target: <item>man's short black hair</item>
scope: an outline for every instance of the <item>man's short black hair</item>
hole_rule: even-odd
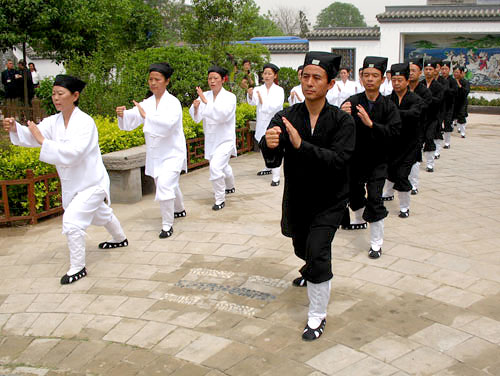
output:
[[[251,63],[248,59],[244,59],[242,62],[242,66],[243,65],[246,63]]]

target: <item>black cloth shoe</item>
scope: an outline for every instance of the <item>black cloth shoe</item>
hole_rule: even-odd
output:
[[[323,319],[317,329],[310,328],[307,324],[303,332],[302,337],[304,340],[308,341],[312,341],[317,339],[323,334],[326,323],[326,319]]]
[[[186,217],[187,215],[187,214],[185,210],[180,211],[182,212],[174,212],[174,218]]]
[[[274,187],[275,186],[279,186],[280,185],[280,181],[275,181],[277,182],[273,181],[272,181],[270,185]]]
[[[114,242],[103,242],[98,245],[98,248],[102,249],[106,249],[115,248],[124,247],[128,246],[128,240],[126,239],[121,242],[116,243]]]
[[[86,268],[85,267],[78,272],[70,276],[69,276],[66,274],[61,277],[60,283],[63,285],[70,284],[86,276],[87,274]]]
[[[434,172],[434,169],[430,167],[427,167],[426,170],[428,172],[432,172],[430,173]]]
[[[440,154],[438,154],[434,156],[434,160],[435,158],[436,160],[440,158]]]
[[[297,287],[306,287],[307,285],[307,281],[302,277],[298,277],[292,281],[292,284]]]
[[[443,148],[446,149],[450,149],[450,145],[444,145]]]
[[[398,216],[400,218],[408,218],[409,216],[409,210],[405,212],[401,211],[400,212]]]
[[[225,206],[225,202],[220,203],[222,204],[215,204],[212,206],[212,210],[217,211],[223,209]]]
[[[418,189],[412,189],[411,191],[411,195],[417,195],[418,193]]]
[[[234,187],[230,189],[225,189],[225,193],[228,194],[230,194],[235,193],[235,189]]]
[[[257,176],[260,176],[269,175],[273,172],[270,170],[261,170],[263,171],[259,171],[257,174]]]
[[[394,199],[394,195],[390,196],[388,196],[386,197],[382,196],[382,201],[393,201]]]
[[[174,229],[173,231],[173,227],[172,227],[167,231],[166,231],[162,229],[159,235],[160,240],[161,239],[164,239],[169,237],[173,235]]]
[[[365,221],[364,223],[358,224],[351,224],[342,226],[342,229],[347,230],[358,230],[367,229],[367,224]]]
[[[461,135],[461,138],[466,138],[466,136],[465,135]]]
[[[380,251],[375,251],[371,248],[370,248],[368,256],[373,259],[377,259],[377,258],[381,257],[382,251],[382,249],[378,250]]]

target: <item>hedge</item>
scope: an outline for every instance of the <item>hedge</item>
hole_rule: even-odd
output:
[[[469,97],[468,99],[468,103],[469,105],[488,106],[500,106],[500,99],[496,99],[488,100],[481,96],[480,98]]]

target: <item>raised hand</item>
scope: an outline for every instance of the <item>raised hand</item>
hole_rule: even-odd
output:
[[[370,118],[363,106],[359,105],[356,106],[356,107],[358,111],[358,115],[363,123],[367,126],[371,128],[373,127],[373,123]]]
[[[43,144],[43,143],[45,139],[42,134],[38,128],[37,124],[36,124],[32,121],[28,121],[28,128],[33,136],[40,145]]]
[[[146,115],[146,113],[140,104],[141,103],[139,103],[134,100],[133,99],[133,103],[138,109],[142,118],[145,119]]]
[[[352,115],[351,104],[350,102],[346,102],[341,105],[341,110],[342,110],[347,113]]]
[[[123,118],[124,112],[126,109],[126,107],[124,106],[118,106],[120,107],[116,107],[116,112],[118,117]]]
[[[285,117],[281,117],[285,125],[291,143],[292,143],[293,147],[297,149],[300,148],[302,140],[298,132],[292,124]]]
[[[3,129],[8,132],[17,132],[17,129],[15,119],[11,117],[12,118],[7,118],[3,119]]]
[[[208,102],[205,96],[204,95],[203,91],[200,87],[196,87],[196,90],[199,97],[201,101],[205,104],[209,103]]]

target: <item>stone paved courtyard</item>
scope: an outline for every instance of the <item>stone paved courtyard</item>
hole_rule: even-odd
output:
[[[263,163],[259,154],[249,154],[232,160],[238,191],[227,198],[225,209],[216,213],[211,210],[213,199],[206,167],[180,177],[188,216],[175,221],[173,238],[159,241],[160,213],[152,195],[133,205],[112,205],[126,232],[131,246],[117,250],[97,250],[97,243],[107,239],[104,228],[91,227],[88,232],[87,277],[70,286],[60,286],[59,279],[68,269],[68,254],[61,228],[61,216],[33,226],[0,229],[0,375],[173,375],[177,376],[262,375],[313,376],[414,375],[461,376],[500,375],[500,156],[500,116],[470,115],[467,139],[463,140],[454,132],[451,150],[444,150],[433,174],[421,171],[420,195],[412,197],[410,218],[398,219],[398,201],[389,202],[383,258],[371,260],[367,257],[369,231],[338,231],[333,246],[334,279],[325,334],[313,343],[304,343],[300,336],[306,321],[308,299],[305,289],[290,286],[302,263],[294,256],[290,240],[280,234],[282,187],[270,187],[270,177],[255,176]]]

